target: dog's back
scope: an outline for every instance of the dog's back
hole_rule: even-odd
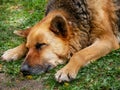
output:
[[[117,22],[118,30],[119,32],[117,34],[119,42],[120,44],[120,0],[113,0],[115,4],[116,8],[116,13],[118,18]]]
[[[87,2],[90,0],[64,0],[66,1],[60,0],[49,0],[46,10],[46,15],[51,11],[57,9],[62,9],[68,12],[69,12],[71,18],[72,16],[74,18],[74,22],[76,19],[76,22],[80,22],[81,20],[85,21],[83,20],[90,20],[90,17]],[[119,19],[118,21],[119,23],[118,24],[120,29],[120,0],[113,0],[114,4],[115,3],[117,10],[116,8],[117,15]],[[87,23],[88,25],[88,22]]]
[[[119,32],[120,30],[120,0],[114,0],[115,2],[116,7],[117,5],[117,10],[116,11],[118,18],[118,22]]]
[[[88,29],[86,30],[89,30],[89,25],[90,17],[88,9],[87,2],[86,0],[64,0],[66,1],[62,0],[49,0],[49,2],[47,6],[46,12],[46,16],[50,11],[61,9],[65,11],[69,14],[70,17],[67,18],[71,20],[69,21],[72,21],[76,23],[77,23],[77,25],[81,24],[79,25],[83,24],[84,27]]]
[[[69,15],[70,17],[67,18],[71,20],[69,21],[74,21],[72,22],[77,23],[78,27],[82,25],[83,26],[85,30],[84,31],[88,32],[90,31],[92,15],[91,17],[92,14],[90,13],[92,13],[89,7],[90,6],[89,4],[90,0],[64,0],[66,1],[60,0],[49,0],[46,10],[46,14],[45,12],[46,15],[50,12],[54,10],[62,9],[62,10],[66,11]],[[117,21],[116,25],[117,27],[117,31],[114,29],[113,30],[113,31],[118,38],[119,38],[119,43],[120,41],[120,33],[118,33],[118,31],[120,32],[120,0],[111,0],[114,2],[116,11],[115,11],[118,18]]]

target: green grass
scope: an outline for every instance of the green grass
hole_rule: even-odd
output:
[[[44,90],[89,90],[120,90],[120,50],[116,50],[118,51],[114,51],[108,55],[102,58],[97,61],[90,64],[80,70],[78,75],[76,79],[75,80],[68,83],[62,83],[60,84],[56,82],[54,78],[54,73],[55,75],[56,71],[63,67],[63,65],[58,67],[57,68],[50,71],[48,73],[37,76],[33,76],[32,80],[33,79],[37,81],[42,81],[43,87],[44,85]],[[24,41],[24,39],[13,34],[14,29],[15,30],[24,29],[28,27],[32,26],[43,18],[45,9],[46,0],[1,0],[0,3],[0,57],[4,51],[10,48],[12,48],[18,45],[22,42]],[[20,72],[19,73],[21,62],[22,64],[22,60],[20,60],[12,62],[4,62],[0,60],[0,65],[2,65],[2,69],[0,74],[3,73],[7,74],[6,75],[11,77],[12,79],[13,80],[19,77],[19,81],[23,81],[27,79],[24,77],[23,78]],[[13,82],[8,81],[6,84],[6,86],[10,87],[10,88],[15,86],[15,83]],[[24,88],[23,88],[20,90],[28,90]]]

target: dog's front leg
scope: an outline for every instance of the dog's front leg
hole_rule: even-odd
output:
[[[55,74],[55,77],[58,82],[71,81],[69,80],[75,79],[76,76],[80,68],[88,63],[92,60],[96,60],[101,57],[109,53],[112,49],[116,49],[119,48],[119,45],[115,44],[117,45],[114,47],[111,41],[107,40],[103,40],[97,39],[92,45],[74,54],[72,58],[70,59],[69,63]]]
[[[10,49],[4,52],[5,53],[1,56],[2,58],[2,60],[7,61],[15,60],[19,59],[25,55],[27,51],[27,49],[24,42],[23,44],[22,42],[22,44],[12,49]]]

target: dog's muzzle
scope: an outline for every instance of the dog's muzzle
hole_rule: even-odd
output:
[[[22,72],[24,76],[34,74],[38,75],[42,73],[46,72],[54,67],[55,66],[53,66],[49,64],[40,65],[36,65],[33,67],[32,67],[27,64],[23,64],[21,67],[21,70],[20,71]]]

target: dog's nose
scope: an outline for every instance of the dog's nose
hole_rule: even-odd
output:
[[[30,75],[30,67],[26,64],[22,65],[22,66],[20,70],[23,74],[24,76],[29,75]]]
[[[27,65],[29,64],[23,64],[20,71],[22,72],[24,76],[32,74],[38,74],[36,75],[46,72],[54,67],[55,66],[48,64],[38,65],[32,66],[34,67]]]

